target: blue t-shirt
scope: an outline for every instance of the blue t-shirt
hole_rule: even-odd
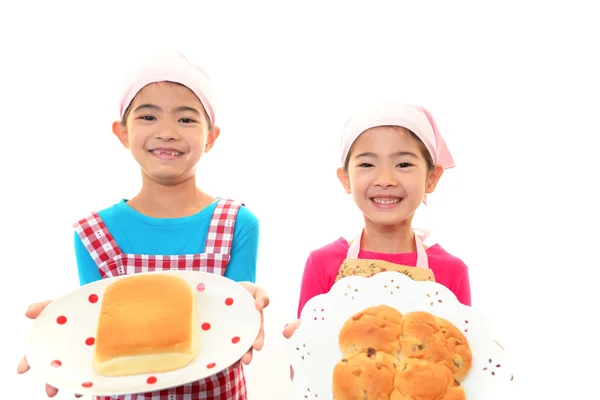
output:
[[[116,204],[98,212],[115,241],[123,253],[136,254],[167,255],[199,254],[204,252],[209,227],[217,202],[213,203],[193,216],[177,218],[154,218],[143,215],[126,204],[126,200],[122,200]],[[257,217],[245,207],[240,207],[236,219],[230,259],[226,267],[225,276],[237,282],[244,281],[255,282],[259,232],[259,225]],[[102,279],[97,265],[83,244],[77,233],[75,233],[74,245],[80,283],[84,285]]]

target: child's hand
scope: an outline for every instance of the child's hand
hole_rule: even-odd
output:
[[[294,321],[285,325],[283,332],[284,337],[287,339],[291,338],[295,331],[296,331],[300,324],[300,319],[298,319]]]
[[[300,319],[298,319],[293,322],[286,324],[283,331],[283,335],[286,339],[290,339],[294,333],[300,325]],[[293,380],[294,375],[294,371],[292,366],[290,364],[290,379]]]
[[[263,289],[256,285],[250,282],[240,282],[240,286],[241,285],[254,297],[257,310],[260,312],[261,318],[261,324],[259,333],[252,347],[241,359],[244,364],[248,364],[251,362],[253,354],[253,350],[259,351],[262,349],[264,342],[264,322],[263,309],[269,305],[270,300],[267,294]]]
[[[52,302],[51,300],[47,301],[30,305],[25,314],[28,318],[33,319],[37,318],[42,311]],[[28,371],[30,367],[26,358],[27,357],[23,357],[19,363],[17,369],[18,374],[22,374]],[[54,397],[58,393],[58,389],[46,384],[46,392],[48,397]],[[82,397],[76,394],[75,397]]]

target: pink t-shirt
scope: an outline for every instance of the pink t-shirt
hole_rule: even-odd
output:
[[[307,260],[303,274],[298,311],[298,319],[306,302],[316,295],[327,293],[333,285],[339,269],[348,252],[349,244],[343,237],[329,244],[311,252]],[[426,249],[429,265],[433,273],[436,281],[451,290],[462,304],[471,306],[471,296],[468,269],[463,261],[444,250],[438,243]],[[380,253],[361,250],[358,257],[362,259],[376,259],[409,266],[415,266],[417,257],[416,252],[396,254]]]

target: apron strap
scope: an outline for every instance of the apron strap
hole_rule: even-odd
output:
[[[111,260],[118,255],[122,254],[122,252],[103,221],[97,212],[94,212],[72,225],[85,247],[98,267]]]
[[[228,199],[220,199],[216,206],[210,223],[205,246],[205,253],[214,254],[230,254],[233,243],[236,219],[239,209],[244,206],[244,203]]]
[[[416,229],[414,230],[415,236],[415,241],[417,256],[416,267],[423,268],[429,268],[428,259],[426,251],[424,247],[423,242],[428,235],[428,231],[417,231]],[[362,229],[358,235],[355,238],[350,245],[348,250],[347,257],[349,259],[358,259],[363,230]]]
[[[415,229],[415,240],[417,255],[416,267],[423,268],[429,268],[428,259],[426,251],[424,247],[423,242],[427,236],[429,232],[423,232],[421,236]]]

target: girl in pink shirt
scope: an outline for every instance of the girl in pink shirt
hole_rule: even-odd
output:
[[[298,319],[305,303],[313,297],[328,292],[337,280],[350,275],[372,276],[383,271],[399,271],[416,280],[436,281],[450,289],[462,304],[471,305],[471,300],[468,268],[462,260],[450,254],[438,244],[427,248],[423,243],[425,236],[414,230],[412,226],[413,217],[420,204],[426,201],[427,195],[433,193],[444,171],[455,166],[454,161],[430,113],[422,107],[397,103],[383,103],[365,110],[349,119],[342,132],[340,166],[337,171],[337,175],[345,191],[350,195],[364,216],[364,227],[352,241],[341,238],[311,252],[306,263],[302,281],[298,315]],[[284,336],[290,338],[298,325],[298,320],[284,328]]]

